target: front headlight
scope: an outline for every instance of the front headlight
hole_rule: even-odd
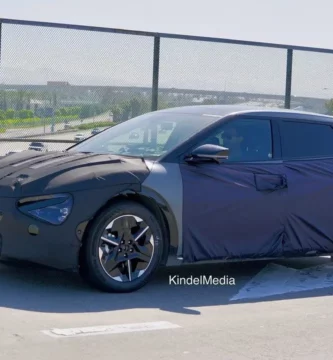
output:
[[[58,194],[54,195],[48,195],[36,197],[26,198],[19,200],[17,205],[19,210],[20,211],[25,214],[54,225],[60,225],[67,219],[71,212],[73,205],[73,197],[69,194]]]

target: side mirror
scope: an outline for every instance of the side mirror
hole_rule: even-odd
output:
[[[209,160],[214,160],[216,161],[228,159],[229,153],[229,149],[221,146],[210,144],[206,144],[200,146],[196,148],[187,156],[186,155],[186,160],[193,161],[198,160],[196,159]]]

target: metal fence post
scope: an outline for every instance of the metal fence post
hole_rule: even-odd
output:
[[[286,109],[290,109],[291,105],[291,95],[292,81],[292,77],[293,57],[293,49],[288,49],[287,52],[287,58],[286,75],[286,79],[285,98],[285,107]]]
[[[153,66],[153,71],[152,92],[152,108],[151,106],[152,111],[156,111],[158,108],[158,97],[159,77],[159,71],[160,51],[160,37],[156,36],[155,38],[154,36],[154,45]]]
[[[1,59],[2,43],[2,21],[0,21],[0,75],[1,73]]]

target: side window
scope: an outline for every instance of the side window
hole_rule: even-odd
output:
[[[333,129],[330,125],[311,123],[291,121],[281,121],[281,128],[282,154],[284,158],[296,158],[329,156],[333,156]]]
[[[272,137],[271,124],[270,120],[260,119],[236,119],[234,120],[222,125],[221,128],[213,133],[200,144],[213,144],[225,147],[229,149],[229,157],[228,161],[267,161],[272,159],[273,150],[272,149]]]

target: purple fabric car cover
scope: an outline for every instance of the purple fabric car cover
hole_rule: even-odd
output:
[[[333,160],[329,160],[276,163],[244,164],[218,163],[193,164],[181,164],[183,183],[183,257],[186,262],[214,259],[276,257],[301,255],[311,251],[322,252],[333,252]]]

